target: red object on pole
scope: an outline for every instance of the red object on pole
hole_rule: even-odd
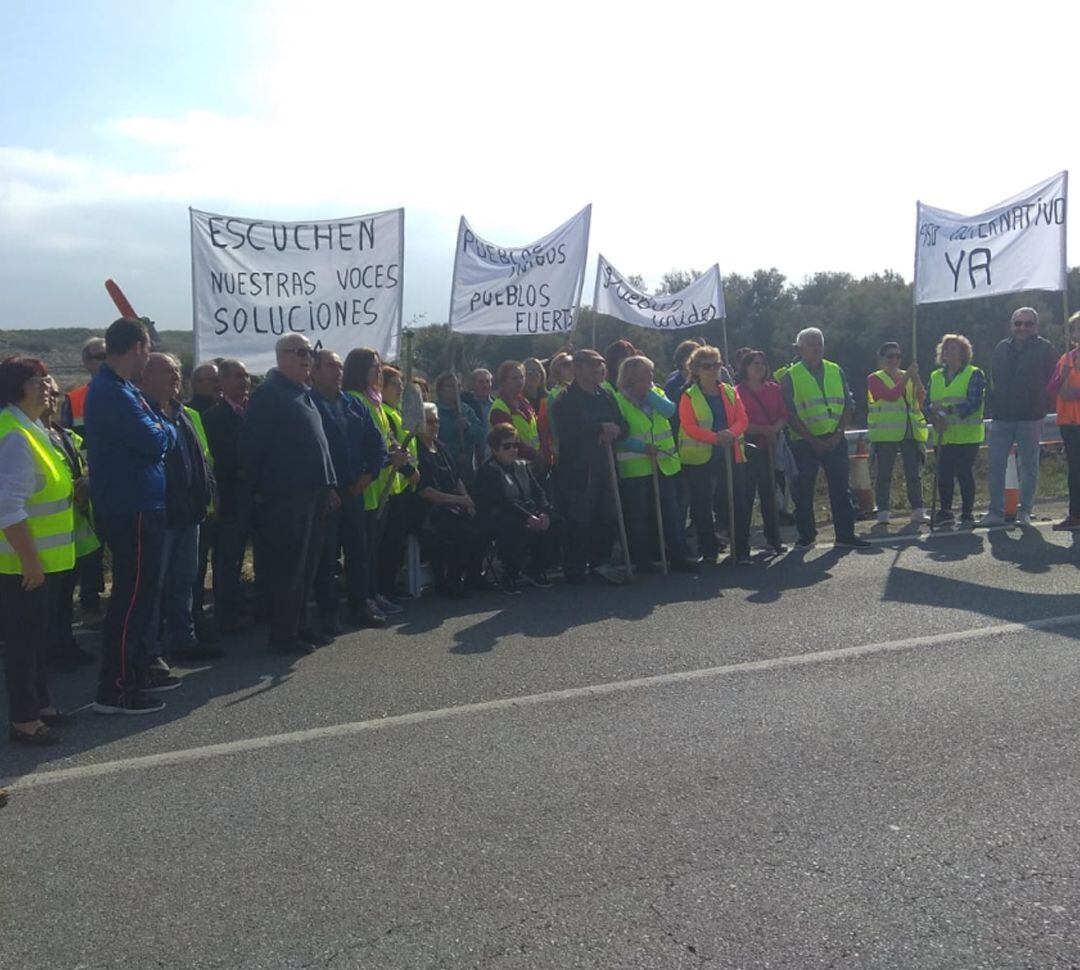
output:
[[[119,286],[110,278],[105,281],[105,287],[115,305],[122,317],[133,319],[139,319],[139,317]]]

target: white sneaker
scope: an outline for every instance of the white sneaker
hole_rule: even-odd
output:
[[[1017,512],[1015,520],[1018,525],[1031,525],[1032,520],[1030,511],[1021,510]]]
[[[880,524],[885,524],[889,523],[891,514],[889,510],[879,510],[876,514],[877,522]]]
[[[930,522],[930,518],[927,512],[924,508],[917,508],[912,511],[910,523],[917,524],[922,524]]]
[[[987,528],[1001,526],[1006,524],[1005,520],[1002,516],[988,512],[981,517],[976,523],[976,526],[980,528]]]

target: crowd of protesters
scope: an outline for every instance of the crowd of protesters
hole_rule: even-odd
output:
[[[365,347],[341,357],[291,333],[276,343],[276,364],[258,384],[239,359],[201,363],[192,373],[192,398],[182,403],[180,361],[153,351],[144,322],[121,318],[82,348],[88,383],[62,394],[41,359],[14,356],[0,363],[0,580],[11,740],[29,744],[55,744],[68,717],[49,699],[48,672],[95,661],[71,632],[76,594],[84,628],[100,628],[99,678],[93,709],[102,714],[149,715],[165,707],[160,695],[182,686],[170,665],[220,657],[224,640],[265,622],[269,651],[300,656],[332,642],[345,626],[381,628],[406,607],[400,583],[406,549],[416,541],[438,592],[451,597],[549,587],[556,566],[567,584],[621,583],[634,573],[693,572],[725,562],[752,564],[751,519],[758,503],[768,559],[785,554],[780,525],[795,524],[797,548],[816,542],[815,487],[820,469],[827,482],[837,548],[858,548],[845,435],[857,410],[850,383],[814,327],[798,333],[794,360],[774,370],[762,349],[743,348],[727,363],[717,348],[687,339],[675,350],[673,373],[664,376],[625,339],[601,352],[584,349],[474,370],[463,388],[454,373],[435,378],[416,428],[403,419],[404,374]],[[1030,523],[1037,483],[1040,433],[1045,415],[1055,405],[1068,460],[1070,512],[1054,529],[1080,529],[1080,365],[1074,349],[1059,358],[1038,332],[1038,314],[1022,307],[985,372],[973,364],[971,344],[960,334],[944,335],[928,383],[893,341],[879,348],[879,369],[867,377],[868,434],[877,460],[877,520],[889,522],[892,473],[899,456],[913,523],[928,522],[921,472],[929,443],[935,448],[939,504],[934,524],[953,524],[955,485],[960,488],[960,526],[1004,524],[1005,465],[1014,444],[1020,461],[1018,523]],[[974,522],[974,465],[990,408],[989,511]],[[112,583],[106,611],[100,616],[107,561]],[[1080,313],[1069,320],[1070,336],[1080,343]]]

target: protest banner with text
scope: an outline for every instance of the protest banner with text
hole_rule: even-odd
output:
[[[572,329],[584,279],[591,211],[590,204],[546,237],[524,247],[506,247],[487,242],[475,234],[463,216],[460,222],[455,258],[450,313],[450,329],[463,333],[507,335],[568,332]]]
[[[998,295],[1027,290],[1063,290],[1066,285],[1066,261],[1067,172],[1062,172],[978,215],[966,216],[917,203],[917,231],[915,265],[915,304],[920,304]]]
[[[396,356],[401,325],[404,209],[332,220],[281,222],[218,215],[191,209],[192,280],[196,361],[225,356],[242,359],[254,372],[264,372],[275,364],[274,344],[284,334],[301,333],[316,347],[333,349],[344,356],[353,347],[372,346],[386,360]]]
[[[659,330],[677,330],[698,326],[726,316],[720,268],[716,264],[675,294],[649,295],[634,286],[600,254],[598,260],[593,309],[598,313],[613,316],[631,325]]]

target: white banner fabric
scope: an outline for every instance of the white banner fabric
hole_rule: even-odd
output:
[[[464,217],[460,221],[455,258],[450,311],[450,329],[463,333],[509,335],[566,332],[572,329],[584,279],[591,211],[590,204],[547,236],[525,247],[504,247],[485,241],[475,234]]]
[[[1026,290],[1063,290],[1066,285],[1066,242],[1067,172],[1062,172],[978,215],[966,216],[917,203],[917,230],[915,264],[915,304],[999,295]]]
[[[632,325],[659,330],[677,330],[701,325],[726,316],[720,267],[715,265],[692,281],[689,285],[676,293],[651,296],[636,288],[600,254],[598,260],[593,308],[595,312],[612,316]]]
[[[217,357],[241,358],[254,373],[264,373],[275,364],[274,343],[287,333],[303,333],[316,348],[332,348],[344,357],[353,347],[370,346],[388,361],[396,356],[401,325],[404,209],[332,220],[281,222],[218,215],[191,209],[192,280],[196,363]]]

